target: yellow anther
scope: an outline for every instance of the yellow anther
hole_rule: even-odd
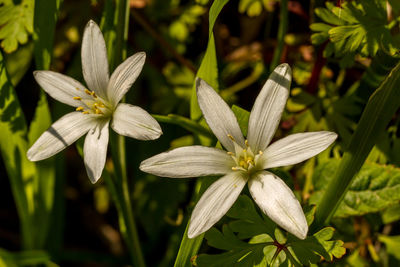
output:
[[[103,114],[103,112],[99,109],[96,108],[95,110],[95,114]]]
[[[227,152],[227,154],[232,156],[233,155],[235,154],[232,152]]]
[[[74,88],[79,91],[80,89],[77,87]]]
[[[237,185],[236,184],[232,185],[236,188],[237,188]]]
[[[236,141],[235,140],[232,135],[228,134],[227,135],[232,141]]]
[[[249,147],[248,140],[246,138],[245,143],[245,144],[248,148]]]
[[[73,97],[74,100],[81,100],[81,97],[75,96],[77,97]]]
[[[85,88],[85,93],[89,95],[92,95],[92,92],[90,90],[86,89]]]
[[[89,111],[84,111],[83,114],[89,114]]]
[[[233,172],[234,171],[237,171],[239,169],[236,167],[232,167]]]
[[[259,153],[261,155],[264,153],[260,150]]]
[[[91,95],[95,98],[97,98],[97,96],[93,90],[91,93]]]
[[[77,106],[76,111],[81,111],[85,109],[82,107],[78,107]]]

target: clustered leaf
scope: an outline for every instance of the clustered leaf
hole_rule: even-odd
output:
[[[381,211],[398,203],[400,199],[400,169],[392,166],[375,164],[366,162],[356,176],[344,198],[337,210],[334,216],[337,217],[360,216],[369,213]],[[333,173],[336,172],[340,162],[339,160],[330,160],[320,165],[315,171],[313,178],[316,192],[310,197],[310,203],[314,204],[318,203],[329,181],[329,178],[333,177]]]
[[[10,53],[16,50],[19,44],[23,44],[27,43],[29,35],[33,33],[33,20],[34,0],[23,0],[18,4],[14,4],[13,0],[0,0],[0,34],[1,46],[5,52]]]
[[[324,52],[324,57],[330,57],[334,55],[339,58],[342,58],[342,64],[346,64],[353,62],[354,56],[357,52],[363,56],[374,56],[380,47],[386,50],[396,50],[399,46],[398,40],[391,35],[386,12],[386,1],[365,0],[367,1],[350,1],[342,3],[340,7],[336,7],[330,2],[326,2],[326,8],[315,8],[316,15],[322,19],[325,23],[313,23],[310,27],[315,33],[311,36],[311,40],[314,45],[319,45],[329,40]]]
[[[222,232],[215,228],[210,229],[205,236],[209,246],[226,251],[220,254],[200,254],[196,260],[197,266],[298,266],[311,264],[320,262],[322,257],[327,260],[332,261],[334,257],[339,258],[345,254],[345,249],[341,240],[332,240],[334,229],[330,227],[325,228],[303,240],[301,240],[290,234],[286,237],[275,224],[267,217],[257,211],[252,201],[249,197],[242,194],[226,215],[234,220],[222,226]],[[314,218],[315,207],[307,206],[305,212],[308,224],[311,224]]]

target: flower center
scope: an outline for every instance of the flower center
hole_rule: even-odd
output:
[[[233,137],[230,135],[227,136],[232,140],[235,148],[235,152],[226,152],[233,158],[234,162],[235,160],[236,166],[232,167],[232,170],[236,171],[240,171],[239,170],[248,172],[256,170],[258,157],[259,158],[262,154],[261,150],[258,154],[254,154],[248,143],[248,142],[249,141],[245,140],[246,149],[237,144]]]
[[[112,112],[106,103],[108,103],[94,93],[96,92],[85,89],[82,93],[82,90],[78,88],[75,88],[80,92],[77,94],[82,96],[77,96],[73,97],[74,100],[79,101],[80,101],[82,105],[77,107],[75,111],[80,111],[84,114],[93,114],[107,116]]]

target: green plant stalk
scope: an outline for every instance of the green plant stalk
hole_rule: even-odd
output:
[[[111,136],[111,146],[115,171],[117,178],[115,180],[115,184],[111,185],[115,188],[110,188],[110,191],[114,191],[118,194],[115,199],[118,210],[121,213],[119,218],[123,220],[123,224],[120,223],[121,232],[123,235],[127,244],[132,261],[135,266],[142,267],[146,266],[140,244],[132,207],[127,174],[126,169],[126,162],[125,139],[121,136],[113,133]],[[107,186],[111,186],[109,182]]]
[[[360,169],[372,148],[376,143],[380,135],[385,129],[400,105],[400,64],[399,62],[386,78],[381,85],[370,98],[350,142],[350,144],[342,159],[337,171],[328,186],[320,203],[317,207],[315,221],[312,227],[314,231],[320,229],[324,224],[329,222],[348,189],[355,175]]]
[[[112,153],[116,178],[113,183],[108,182],[109,190],[116,193],[116,197],[113,198],[116,203],[117,208],[119,212],[120,224],[120,229],[123,236],[128,247],[130,256],[134,265],[138,267],[142,267],[146,266],[141,247],[132,207],[127,173],[126,170],[126,161],[125,138],[122,136],[113,134],[110,135]],[[129,17],[129,0],[117,0],[113,16],[113,26],[106,25],[115,31],[114,40],[112,33],[109,37],[108,48],[111,53],[109,53],[110,67],[111,72],[126,58],[127,54],[126,44],[128,39]],[[110,14],[107,12],[113,12],[109,4],[105,17],[109,18]]]
[[[275,49],[272,60],[270,66],[270,72],[272,72],[279,63],[282,55],[282,53],[284,46],[284,38],[287,32],[288,28],[288,0],[281,0],[280,5],[280,20],[277,37],[277,46]]]

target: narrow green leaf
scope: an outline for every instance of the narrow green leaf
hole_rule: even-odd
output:
[[[218,91],[219,88],[218,83],[218,69],[216,55],[214,36],[212,31],[216,20],[218,16],[222,9],[229,0],[218,0],[213,2],[209,12],[209,39],[206,51],[203,59],[196,75],[196,77],[202,78],[216,90]],[[190,114],[192,120],[198,120],[201,118],[202,114],[197,102],[196,86],[194,81],[192,92],[192,95],[190,105]]]
[[[52,264],[50,255],[47,252],[38,250],[29,250],[18,252],[10,252],[3,249],[0,249],[0,266],[1,264],[1,260],[5,261],[8,264],[13,264],[16,266],[28,266],[41,264],[45,264],[45,266],[57,266],[56,264]]]
[[[56,167],[55,158],[51,158],[37,163],[38,176],[35,180],[37,208],[35,212],[36,220],[35,224],[36,248],[44,248],[50,226],[51,214],[53,210],[55,191]],[[55,29],[61,0],[52,1],[40,0],[36,0],[34,10],[34,18],[33,22],[34,26],[34,56],[37,70],[47,70],[50,66],[52,55]],[[32,145],[39,137],[52,124],[51,112],[48,105],[46,94],[41,90],[39,99],[35,114],[30,126],[28,135],[29,145]],[[60,235],[60,232],[54,232],[55,235]]]
[[[212,139],[215,138],[213,134],[210,130],[195,122],[185,117],[178,115],[172,114],[167,115],[169,116],[157,115],[152,115],[156,120],[160,122],[178,125],[187,130],[195,134],[203,135],[204,136]]]
[[[218,90],[218,71],[216,55],[214,36],[212,31],[217,18],[222,9],[229,0],[218,0],[213,2],[209,12],[209,39],[206,51],[196,76],[202,78],[216,90]],[[190,240],[187,236],[186,231],[183,236],[176,260],[174,266],[191,266],[191,258],[197,254],[203,239],[203,234]],[[196,85],[193,82],[192,94],[190,104],[190,118],[195,121],[200,120],[202,114],[197,101]],[[206,184],[199,179],[196,184],[196,187],[206,188]],[[194,197],[197,198],[198,194]]]
[[[400,106],[400,64],[397,64],[382,84],[374,93],[371,97],[361,117],[357,127],[351,139],[349,147],[345,153],[339,166],[330,182],[324,195],[318,207],[317,207],[315,228],[321,227],[335,212],[348,189],[352,181],[354,176],[360,169],[372,148],[376,143],[381,133],[385,130],[393,115]]]
[[[239,107],[240,106],[233,105],[232,108],[232,110],[235,115],[237,119],[241,130],[244,136],[247,136],[248,127],[248,123],[250,115],[250,112],[246,110]]]
[[[34,201],[33,178],[36,174],[36,170],[35,165],[26,158],[26,153],[28,145],[27,140],[27,129],[25,119],[15,92],[7,73],[5,66],[4,59],[0,52],[0,129],[0,148],[2,156],[8,175],[19,215],[21,222],[21,226],[24,248],[33,248],[32,231],[32,223],[30,215],[34,210]]]

